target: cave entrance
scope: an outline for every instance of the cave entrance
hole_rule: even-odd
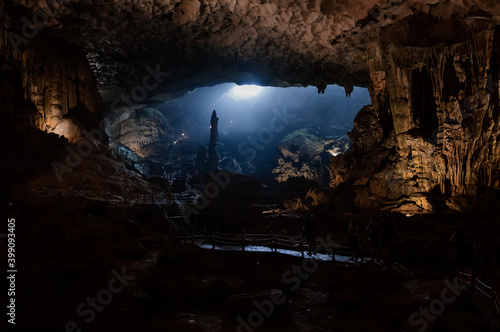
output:
[[[413,120],[418,126],[418,132],[424,139],[431,138],[434,130],[438,128],[439,124],[436,105],[432,85],[432,81],[430,75],[425,67],[413,70],[412,75],[412,98]]]
[[[217,111],[219,140],[218,151],[220,158],[219,167],[246,174],[258,179],[263,183],[270,183],[272,179],[286,180],[289,176],[278,170],[274,172],[278,166],[278,160],[288,153],[298,153],[293,149],[298,147],[301,155],[294,159],[296,169],[285,171],[297,175],[302,168],[311,179],[322,178],[323,183],[329,183],[323,179],[330,176],[327,167],[332,155],[340,154],[348,150],[350,145],[346,133],[353,129],[353,121],[359,110],[371,103],[368,89],[356,87],[348,99],[344,88],[336,85],[329,85],[324,94],[319,94],[316,87],[273,87],[253,85],[237,85],[232,82],[211,87],[201,87],[178,99],[147,106],[158,110],[167,118],[173,129],[173,144],[176,156],[167,168],[174,170],[180,168],[191,173],[195,172],[193,160],[202,160],[204,156],[196,156],[208,148],[213,110]],[[187,160],[181,166],[177,160]],[[288,151],[280,150],[284,145]],[[303,168],[302,163],[308,167]]]

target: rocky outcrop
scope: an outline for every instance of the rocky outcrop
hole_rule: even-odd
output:
[[[81,130],[98,128],[102,113],[101,97],[98,91],[96,79],[85,56],[83,49],[62,39],[42,34],[35,37],[26,47],[16,51],[10,41],[13,37],[0,27],[0,61],[2,65],[0,71],[0,108],[3,119],[13,120],[44,131],[57,133],[73,141],[82,136]]]
[[[339,0],[335,1],[279,0],[214,1],[210,0],[136,2],[128,0],[121,0],[108,4],[93,0],[80,16],[83,31],[89,31],[84,38],[96,56],[96,66],[105,65],[108,58],[121,65],[121,69],[101,72],[100,81],[112,79],[115,72],[124,77],[125,72],[144,75],[144,66],[160,64],[162,70],[171,73],[168,83],[176,87],[193,86],[192,78],[199,79],[198,85],[212,84],[219,80],[230,80],[241,83],[253,80],[265,84],[286,86],[292,84],[317,86],[321,92],[328,83],[338,83],[345,87],[347,95],[354,84],[366,85],[369,80],[367,65],[363,58],[363,44],[372,31],[377,35],[378,29],[403,19],[415,13],[420,13],[443,19],[463,15],[500,15],[500,5],[491,0],[477,0],[473,1],[449,0],[444,2],[431,0],[416,1],[368,0],[359,1]],[[144,60],[131,66],[129,58],[124,58],[123,54],[129,54],[135,58]],[[352,37],[358,47],[346,47],[342,44]],[[65,18],[66,12],[63,8],[60,17]],[[164,92],[161,88],[156,93]]]
[[[450,0],[444,1],[426,0],[412,1],[373,0],[353,1],[262,0],[216,1],[211,0],[169,1],[164,0],[146,1],[118,0],[114,1],[87,0],[42,1],[11,0],[0,4],[0,21],[8,33],[16,34],[16,38],[5,39],[4,44],[9,43],[24,47],[39,33],[46,32],[85,47],[91,64],[98,76],[98,81],[107,101],[112,101],[120,94],[120,90],[144,85],[144,78],[156,71],[159,85],[146,80],[148,96],[144,99],[165,100],[194,88],[229,81],[283,86],[298,85],[315,85],[321,93],[328,84],[337,83],[345,87],[348,96],[354,85],[368,85],[370,80],[369,67],[365,57],[366,50],[385,28],[414,15],[422,15],[445,20],[464,17],[491,19],[500,13],[500,5],[493,0]]]
[[[125,146],[142,158],[152,158],[160,160],[166,153],[170,151],[174,143],[173,130],[167,118],[160,112],[153,108],[139,108],[137,109],[130,109],[107,113],[106,120],[106,125],[107,131],[110,137],[110,148],[117,149],[121,146]]]
[[[352,152],[333,158],[330,167],[332,177],[331,186],[336,187],[345,181],[356,185],[356,201],[365,208],[387,204],[387,207],[416,211],[433,211],[432,195],[458,196],[463,195],[476,195],[486,188],[495,185],[495,175],[500,167],[500,120],[498,92],[499,84],[499,54],[500,46],[499,31],[495,25],[485,22],[465,20],[436,20],[430,16],[408,18],[388,28],[369,48],[370,90],[374,106],[362,109],[355,121],[355,129],[347,135],[353,140]]]
[[[327,185],[328,181],[328,173],[325,166],[332,155],[338,155],[347,151],[350,147],[350,142],[347,137],[324,139],[317,134],[312,128],[307,127],[298,130],[284,137],[282,141],[282,145],[278,147],[278,166],[273,169],[273,173],[276,174],[275,180],[279,182],[285,182],[290,178],[295,178],[302,177],[308,180],[316,181],[318,184]]]
[[[352,148],[354,152],[364,153],[368,152],[374,148],[381,140],[383,136],[383,129],[379,119],[377,111],[373,107],[367,106],[360,110],[354,120],[354,129],[348,133],[348,136],[352,142],[356,142]]]
[[[218,118],[215,109],[212,114],[210,124],[211,124],[210,129],[210,138],[208,150],[207,171],[219,170],[219,159],[220,157],[217,149],[219,141],[218,123],[219,119]]]
[[[168,99],[182,91],[227,81],[268,84],[277,86],[316,85],[320,93],[331,83],[340,83],[349,95],[354,85],[370,86],[373,106],[361,112],[350,135],[353,142],[353,152],[335,157],[330,167],[331,185],[337,187],[344,183],[354,184],[356,201],[367,207],[383,205],[392,208],[411,205],[416,210],[433,210],[429,194],[454,196],[479,194],[484,188],[498,186],[500,147],[497,143],[499,132],[499,60],[498,19],[500,4],[490,0],[407,1],[375,0],[353,1],[260,0],[228,1],[197,0],[187,1],[85,1],[69,0],[62,2],[12,0],[0,3],[1,114],[9,119],[21,119],[39,129],[56,132],[76,141],[82,129],[95,125],[100,111],[100,99],[94,77],[84,56],[84,51],[98,77],[99,86],[107,102],[115,99],[123,89],[129,89],[134,102],[143,103]],[[162,133],[147,132],[141,137],[123,131],[118,134],[140,153],[158,153],[157,149],[148,150],[151,140]],[[120,114],[126,121],[130,114]],[[129,127],[142,125],[137,121]]]
[[[170,1],[163,0],[147,1],[118,0],[114,1],[87,0],[43,1],[12,0],[1,4],[0,20],[5,27],[21,36],[26,20],[43,17],[41,30],[46,30],[87,47],[93,68],[98,72],[100,87],[111,93],[118,86],[132,88],[141,84],[149,66],[171,74],[149,97],[158,99],[167,98],[177,91],[184,91],[200,86],[210,85],[225,79],[241,83],[255,81],[264,84],[286,86],[293,84],[317,86],[323,92],[327,84],[338,83],[345,87],[348,95],[354,85],[367,85],[369,80],[367,63],[363,57],[366,45],[377,36],[382,28],[417,13],[445,19],[455,16],[499,15],[500,5],[492,0],[405,1],[379,0],[349,1],[268,0],[216,1],[210,0]]]
[[[276,173],[275,180],[279,182],[284,182],[291,178],[295,178],[302,177],[309,180],[319,180],[320,176],[317,167],[322,165],[317,163],[319,162],[314,163],[302,156],[296,144],[292,144],[289,149],[285,146],[279,146],[278,151],[280,155],[278,159],[278,166],[272,170],[274,175]]]

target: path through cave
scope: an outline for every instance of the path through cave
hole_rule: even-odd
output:
[[[499,109],[500,3],[490,0],[404,1],[382,0],[221,0],[69,0],[49,1],[12,0],[0,1],[0,214],[4,221],[0,234],[1,263],[11,268],[0,299],[5,311],[0,331],[315,331],[499,331],[499,304],[490,286],[498,284],[500,229],[500,113]],[[329,238],[355,256],[358,249],[383,259],[387,264],[351,264],[265,252],[210,250],[183,242],[197,230],[210,238],[222,233],[246,242],[263,234],[273,239],[314,242],[314,236]],[[469,270],[482,277],[466,287],[453,278]],[[450,258],[444,270],[426,267],[418,262],[440,262],[444,256]],[[396,268],[391,259],[405,267]]]

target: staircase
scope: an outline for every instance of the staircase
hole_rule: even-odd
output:
[[[183,236],[200,235],[206,233],[206,229],[203,225],[190,221],[188,217],[188,214],[183,205],[187,204],[192,202],[192,196],[189,191],[184,191],[175,195],[173,204],[164,206],[165,211],[165,215],[171,226],[171,230],[178,236]]]

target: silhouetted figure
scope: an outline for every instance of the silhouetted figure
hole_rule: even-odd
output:
[[[308,244],[308,255],[312,255],[310,254],[315,250],[316,244],[316,232],[315,219],[310,216],[312,215],[308,214],[306,216],[306,222],[302,230],[302,234]]]
[[[385,264],[389,264],[390,260],[390,248],[392,244],[394,238],[396,234],[396,231],[393,223],[389,220],[383,220],[381,226],[381,245]]]
[[[346,210],[344,213],[344,218],[349,220],[349,225],[347,233],[347,243],[351,253],[351,260],[357,261],[359,257],[360,242],[359,237],[359,226],[355,219],[353,218],[350,210]]]
[[[165,192],[166,205],[171,205],[173,202],[172,189],[168,182],[166,185]]]
[[[377,216],[372,217],[370,222],[365,229],[368,233],[369,239],[369,246],[371,258],[371,261],[378,261],[379,257],[378,258],[378,253],[381,248],[381,231],[380,218],[381,217]]]
[[[208,172],[219,169],[219,155],[217,150],[217,146],[219,141],[218,124],[218,120],[217,115],[215,109],[212,114],[211,121],[210,139],[208,151],[207,170]]]
[[[464,226],[457,229],[451,237],[450,242],[455,244],[455,257],[458,262],[458,269],[459,273],[463,273],[467,274],[467,281],[470,286],[472,279],[472,275],[473,265],[475,261],[476,253],[476,246],[475,242],[470,234],[469,226]]]

